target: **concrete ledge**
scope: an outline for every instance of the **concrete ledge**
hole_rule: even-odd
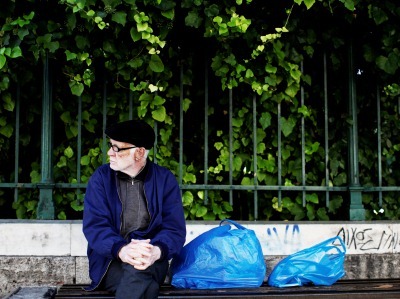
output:
[[[82,221],[62,221],[0,220],[0,298],[20,286],[58,286],[63,284],[80,283],[89,283],[86,249],[87,244],[82,232]],[[244,226],[254,230],[261,243],[267,265],[267,278],[270,272],[281,259],[285,256],[316,244],[328,238],[340,235],[344,240],[347,250],[345,267],[347,279],[389,278],[400,277],[399,253],[400,247],[400,223],[389,221],[377,222],[269,222],[239,222]],[[218,226],[219,222],[193,222],[187,221],[187,243],[197,236],[213,227]]]
[[[400,253],[400,222],[388,221],[380,221],[378,222],[256,222],[239,222],[245,227],[254,230],[262,246],[264,255],[287,255],[311,246],[324,240],[338,235],[342,237],[347,247],[347,254]],[[82,231],[82,221],[10,220],[0,220],[0,256],[6,255],[21,256],[86,256],[86,249],[87,243]],[[187,221],[187,243],[207,230],[219,225],[219,222]]]

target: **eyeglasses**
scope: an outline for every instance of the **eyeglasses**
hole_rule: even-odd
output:
[[[125,148],[120,148],[116,145],[111,143],[112,142],[107,143],[109,144],[109,148],[110,146],[114,152],[119,152],[125,150],[136,148],[138,147],[134,146]]]

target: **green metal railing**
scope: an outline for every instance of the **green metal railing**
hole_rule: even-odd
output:
[[[325,186],[306,186],[305,130],[304,116],[301,121],[301,170],[302,178],[300,186],[284,186],[282,180],[282,162],[281,103],[277,104],[278,164],[277,185],[259,185],[257,178],[257,133],[257,96],[253,95],[252,100],[253,150],[254,184],[250,186],[233,184],[233,148],[232,125],[234,91],[230,90],[228,95],[229,101],[229,149],[230,153],[229,164],[229,185],[209,184],[209,179],[207,171],[204,172],[204,184],[183,184],[183,154],[184,150],[183,137],[184,128],[183,115],[184,86],[183,81],[183,66],[180,70],[181,82],[180,86],[179,143],[179,162],[178,181],[182,190],[201,190],[205,192],[205,202],[208,198],[208,190],[224,190],[229,192],[229,202],[233,204],[233,191],[253,191],[254,218],[258,220],[259,192],[264,191],[276,191],[280,205],[282,198],[282,192],[290,191],[301,192],[304,207],[306,205],[306,192],[325,192],[326,206],[329,205],[330,196],[331,192],[348,192],[350,200],[350,220],[365,220],[365,210],[362,203],[362,192],[377,192],[379,196],[379,205],[383,206],[382,193],[389,191],[400,191],[400,186],[382,186],[382,164],[380,98],[379,88],[377,88],[376,100],[377,104],[377,142],[378,186],[372,187],[365,187],[360,185],[359,177],[357,101],[356,87],[352,48],[349,48],[349,94],[348,103],[352,124],[350,128],[349,149],[350,156],[349,171],[349,186],[329,186],[329,139],[328,84],[326,54],[323,58],[324,76],[323,80],[324,90],[324,118]],[[50,153],[53,149],[52,83],[48,59],[44,62],[43,82],[41,146],[41,182],[37,184],[19,182],[18,170],[19,166],[19,136],[20,112],[20,89],[17,90],[17,99],[15,113],[16,118],[15,143],[15,177],[14,182],[0,182],[0,188],[13,188],[15,200],[18,196],[18,190],[24,188],[39,188],[40,194],[37,215],[38,219],[54,219],[54,207],[52,195],[54,188],[69,189],[75,189],[79,192],[87,186],[81,182],[80,165],[82,142],[82,99],[78,97],[78,133],[77,140],[78,144],[77,159],[77,183],[54,183],[52,171],[53,167]],[[209,106],[209,81],[207,67],[205,67],[204,80],[204,170],[209,168],[209,138],[208,134],[209,124],[208,112]],[[104,132],[107,120],[107,84],[104,84],[103,95],[103,119],[102,127]],[[131,119],[134,111],[132,94],[129,94],[129,115]],[[301,88],[300,101],[303,106],[305,101],[304,89]],[[106,139],[103,134],[103,149],[107,148]],[[104,164],[107,158],[105,150],[103,160]],[[157,152],[155,147],[154,158],[155,162]],[[157,133],[158,128],[155,122],[154,127]]]

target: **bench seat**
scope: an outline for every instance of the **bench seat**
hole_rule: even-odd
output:
[[[159,298],[169,299],[178,298],[240,298],[244,299],[257,298],[288,298],[292,299],[303,298],[301,299],[310,298],[349,299],[400,298],[400,279],[367,279],[365,280],[341,280],[330,286],[308,286],[284,288],[279,288],[271,287],[265,284],[258,288],[211,289],[205,290],[178,289],[168,285],[163,285],[160,289]],[[83,290],[84,285],[78,285],[64,285],[59,288],[54,298],[59,299],[86,298],[96,299],[114,298],[114,296],[108,292],[102,291],[98,291],[88,292]]]

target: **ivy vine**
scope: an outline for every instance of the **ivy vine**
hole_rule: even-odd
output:
[[[103,111],[107,113],[107,122],[139,117],[157,125],[159,135],[156,154],[157,163],[171,169],[177,177],[182,173],[182,184],[204,184],[204,172],[208,173],[208,183],[253,185],[255,177],[258,185],[298,186],[304,182],[312,186],[348,186],[347,132],[350,121],[346,107],[348,75],[347,66],[349,44],[353,45],[358,70],[360,127],[360,179],[363,186],[377,186],[377,124],[372,122],[377,89],[381,97],[382,125],[382,185],[396,186],[399,174],[397,157],[400,149],[398,98],[400,94],[398,78],[400,55],[398,50],[400,9],[395,1],[317,0],[272,1],[230,0],[209,1],[205,0],[87,0],[29,1],[21,8],[14,0],[6,0],[0,13],[0,159],[1,163],[0,182],[22,181],[32,183],[40,183],[40,142],[41,84],[39,80],[44,59],[49,59],[52,69],[55,144],[53,149],[55,183],[86,183],[94,169],[104,162],[104,146],[102,135]],[[344,219],[349,196],[341,192],[334,193],[329,200],[320,192],[283,192],[280,196],[275,192],[259,192],[259,219],[308,220]],[[216,190],[201,191],[183,190],[183,202],[187,219],[220,219],[228,217],[254,220],[252,192],[237,190],[231,206],[228,192]],[[84,189],[56,190],[54,197],[57,219],[80,218],[83,206]],[[383,194],[382,206],[374,193],[363,193],[368,219],[398,219],[396,193],[388,192]],[[18,218],[35,218],[39,194],[38,189],[22,189],[12,206]],[[204,169],[204,116],[200,114],[204,97],[204,64],[208,68],[211,87],[210,100],[207,116],[210,120],[209,134],[210,141],[208,169]],[[323,60],[325,53],[329,79],[329,182],[326,182],[325,153]],[[179,100],[182,96],[185,127],[183,169],[179,170]],[[9,161],[14,161],[17,107],[21,116],[19,131],[20,159],[17,172]],[[9,208],[12,194],[8,189],[0,189],[0,205]],[[302,173],[301,143],[305,148],[306,178]],[[256,137],[257,169],[255,174],[253,151],[253,133]],[[227,112],[229,90],[234,94],[233,111]],[[253,132],[253,97],[256,96],[256,132]],[[233,144],[233,169],[230,169],[230,144]],[[232,137],[227,126],[230,115],[232,119]],[[21,91],[19,109],[17,105],[18,87]],[[78,138],[83,141],[78,152]],[[184,95],[179,93],[183,84]]]

